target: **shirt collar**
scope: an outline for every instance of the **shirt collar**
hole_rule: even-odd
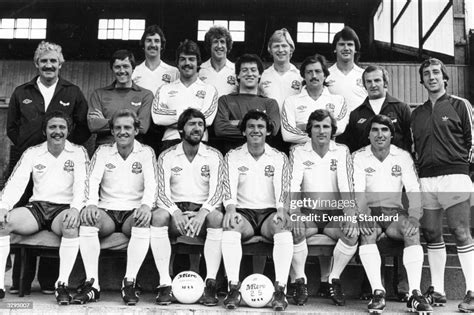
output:
[[[303,145],[303,150],[310,152],[314,151],[313,149],[311,140],[307,142]],[[337,145],[335,141],[334,140],[330,140],[329,147],[329,151],[333,151],[337,150]]]
[[[197,155],[205,156],[209,156],[210,155],[206,147],[206,145],[201,142],[198,149]],[[179,142],[181,143],[177,144],[176,151],[176,155],[185,155],[185,153],[183,147],[183,142]]]
[[[266,155],[271,157],[276,155],[277,153],[277,151],[269,145],[266,142],[263,156],[264,155]],[[246,143],[242,145],[242,151],[245,155],[246,154],[250,155],[248,148],[248,147],[247,143]]]
[[[105,89],[108,90],[114,90],[116,89],[115,84],[116,84],[116,80],[115,80],[112,82],[113,83],[107,86],[103,88]],[[141,88],[132,81],[132,85],[130,89],[137,91],[141,91]]]
[[[205,68],[214,69],[212,66],[211,59],[208,59],[207,61],[201,64],[201,68]],[[228,68],[232,70],[236,69],[235,68],[234,64],[229,60],[226,57],[226,62],[224,66],[224,68]]]
[[[46,141],[41,144],[40,145],[41,150],[39,154],[44,154],[49,153],[47,143],[47,141]],[[74,150],[74,148],[72,144],[67,140],[66,139],[65,144],[64,151],[71,152],[75,151]]]
[[[136,153],[142,151],[143,149],[143,145],[139,142],[136,140],[134,140],[133,148],[132,153]],[[118,154],[118,150],[117,145],[115,142],[112,144],[111,151],[111,155]]]
[[[403,150],[392,144],[390,146],[390,150],[389,155],[392,156],[398,156],[402,154]],[[375,156],[371,149],[371,145],[370,144],[365,147],[365,150],[367,157],[375,157]]]

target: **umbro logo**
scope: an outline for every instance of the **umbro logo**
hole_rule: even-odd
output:
[[[360,124],[362,124],[368,120],[364,118],[360,118],[362,119],[359,119],[357,123]]]
[[[28,104],[32,103],[32,100],[30,99],[24,99],[23,102],[23,104]]]
[[[311,167],[309,166],[314,165],[314,162],[312,162],[308,160],[308,161],[303,162],[304,165],[308,167]]]
[[[445,122],[449,120],[450,119],[446,116],[443,116],[442,119],[443,122]]]
[[[104,166],[110,170],[116,168],[116,166],[111,163],[109,163]]]
[[[296,108],[298,111],[303,111],[308,107],[304,105],[301,105]]]
[[[42,170],[46,168],[47,167],[41,164],[38,164],[33,167],[38,170]]]
[[[250,169],[246,168],[248,167],[242,166],[237,169],[241,172],[246,172]]]
[[[174,90],[172,90],[168,92],[168,95],[170,96],[174,96],[179,93],[177,92],[179,91]]]
[[[171,169],[171,170],[176,173],[180,172],[180,171],[183,169],[177,166]]]
[[[131,105],[137,107],[142,105],[142,102],[135,102],[131,101]]]
[[[369,167],[365,169],[365,172],[370,174],[376,171],[372,168],[370,167]]]

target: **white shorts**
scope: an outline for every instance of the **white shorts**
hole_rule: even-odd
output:
[[[470,200],[473,185],[469,176],[462,174],[451,174],[449,175],[445,175],[433,177],[421,178],[422,202],[424,209],[432,210],[439,209],[447,209],[459,203]]]

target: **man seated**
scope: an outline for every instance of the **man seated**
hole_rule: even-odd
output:
[[[340,280],[340,275],[355,253],[357,249],[358,230],[357,228],[355,203],[351,201],[353,194],[352,172],[351,157],[348,149],[345,145],[337,144],[333,139],[337,129],[336,120],[328,110],[318,109],[310,114],[306,128],[306,132],[311,141],[293,147],[290,153],[290,164],[292,169],[291,180],[291,201],[294,242],[294,250],[292,266],[294,270],[294,281],[296,289],[293,297],[296,305],[304,305],[308,298],[306,276],[304,272],[308,251],[306,238],[317,233],[322,233],[337,241],[333,254],[333,261],[328,278],[329,286],[329,294],[336,305],[345,305],[345,299]],[[310,199],[320,203],[311,205],[307,203],[301,207],[297,204]],[[314,219],[302,221],[303,216]],[[336,221],[331,218],[342,218]]]
[[[221,261],[222,218],[221,206],[223,185],[221,178],[224,173],[224,164],[222,155],[215,149],[201,142],[206,129],[206,120],[204,114],[197,109],[188,108],[179,116],[177,125],[182,141],[161,153],[158,160],[158,181],[159,185],[158,194],[158,210],[153,213],[151,232],[151,246],[155,261],[160,277],[160,281],[156,302],[161,305],[167,305],[171,303],[171,278],[169,274],[171,247],[169,236],[175,237],[185,235],[192,237],[205,236],[204,253],[207,271],[204,294],[200,301],[205,305],[210,306],[217,305],[216,275]]]
[[[288,159],[284,154],[265,143],[266,137],[272,133],[272,126],[268,117],[263,111],[250,110],[243,118],[240,126],[242,134],[246,137],[246,143],[226,154],[226,163],[228,175],[226,181],[225,214],[223,223],[224,231],[222,237],[222,251],[226,273],[229,280],[229,292],[224,301],[226,309],[236,309],[239,305],[241,298],[239,276],[242,248],[241,242],[259,234],[268,239],[274,241],[273,258],[275,269],[275,291],[273,295],[272,308],[276,311],[285,310],[288,304],[284,293],[289,272],[293,250],[293,239],[289,227],[289,219],[288,212],[285,208],[289,186],[289,170]]]
[[[381,313],[385,307],[385,289],[382,284],[380,269],[381,265],[381,258],[376,242],[379,235],[383,232],[390,238],[404,241],[403,263],[407,273],[411,295],[407,303],[408,308],[415,312],[432,312],[432,308],[420,292],[420,286],[424,254],[422,246],[420,245],[419,220],[422,214],[421,208],[420,185],[410,153],[390,144],[396,129],[388,116],[380,115],[375,115],[369,123],[369,136],[370,144],[355,152],[353,156],[354,168],[354,186],[357,200],[361,210],[359,217],[359,222],[361,237],[361,244],[359,248],[359,255],[365,270],[373,291],[373,296],[368,305],[369,312]],[[409,210],[404,210],[402,204],[402,190],[404,186],[409,202]]]
[[[80,304],[98,300],[100,296],[100,288],[98,278],[98,263],[100,252],[99,236],[104,237],[116,232],[122,232],[130,237],[127,252],[127,265],[121,291],[124,302],[129,305],[135,305],[138,301],[136,277],[140,267],[149,249],[151,212],[155,202],[157,188],[155,156],[151,148],[138,142],[134,139],[139,134],[140,122],[134,112],[127,109],[123,109],[114,114],[109,123],[111,132],[114,138],[114,143],[101,145],[95,153],[92,159],[87,181],[86,192],[86,208],[81,211],[81,224],[79,232],[80,240],[80,248],[86,274],[86,281],[74,297],[72,302]]]
[[[71,130],[72,121],[68,115],[61,111],[52,111],[45,116],[42,128],[47,140],[26,150],[17,164],[0,196],[0,298],[4,298],[5,294],[4,283],[4,273],[6,262],[10,249],[10,233],[29,235],[42,230],[49,230],[62,237],[59,250],[60,264],[59,278],[56,283],[55,295],[58,303],[65,306],[72,300],[67,287],[70,274],[75,262],[79,248],[78,228],[79,224],[79,211],[83,208],[84,192],[88,161],[87,151],[81,146],[75,145],[66,140]],[[28,203],[23,207],[12,209],[23,193],[30,179],[31,175],[33,180],[33,194]]]

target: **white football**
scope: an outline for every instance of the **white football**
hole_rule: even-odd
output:
[[[172,291],[174,296],[178,302],[185,304],[190,304],[195,303],[199,300],[203,293],[204,289],[204,282],[202,278],[196,273],[192,271],[184,271],[175,276],[172,283]]]
[[[241,285],[240,291],[243,299],[249,307],[263,307],[269,303],[272,298],[274,291],[274,287],[272,281],[267,277],[261,274],[256,273],[248,276],[244,280]]]

